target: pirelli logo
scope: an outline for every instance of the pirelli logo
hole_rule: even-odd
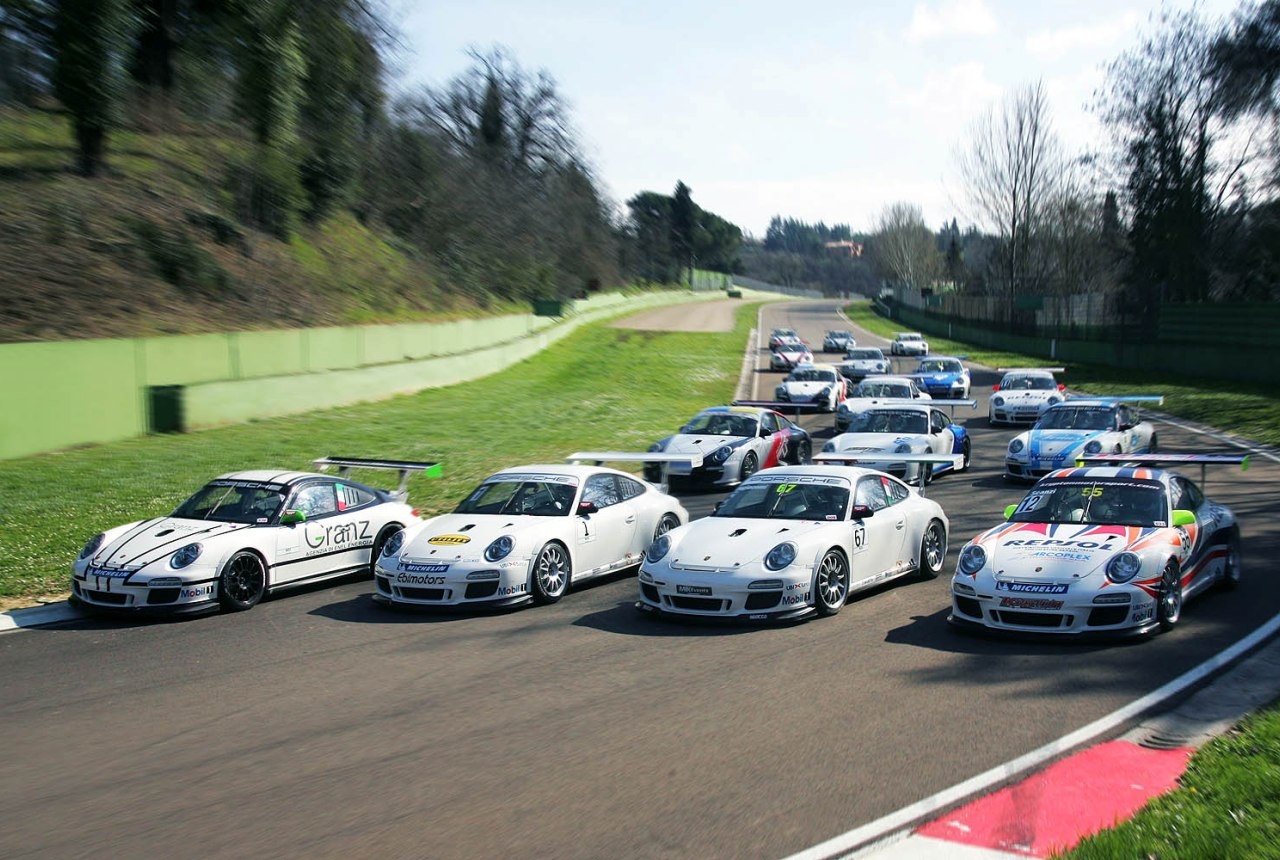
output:
[[[469,543],[470,539],[468,536],[456,534],[447,534],[432,537],[428,539],[428,543],[434,545],[459,545]]]

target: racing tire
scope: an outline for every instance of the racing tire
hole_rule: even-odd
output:
[[[243,550],[234,554],[224,565],[219,574],[218,602],[224,610],[232,612],[245,611],[250,609],[260,602],[266,591],[266,571],[261,558],[251,551]]]
[[[814,588],[814,603],[818,616],[829,617],[838,613],[849,596],[850,579],[849,566],[844,554],[835,549],[828,551],[822,560],[815,575]]]
[[[971,464],[971,444],[970,440],[967,436],[962,443],[962,463],[959,471],[968,471]]]
[[[740,469],[740,480],[745,481],[753,475],[759,470],[759,465],[757,455],[753,452],[747,452],[744,456]]]
[[[923,489],[932,483],[934,477],[933,472],[933,463],[919,463],[918,482],[919,487]],[[928,450],[924,453],[929,454],[935,453],[931,450]]]
[[[1156,611],[1158,624],[1161,631],[1169,632],[1177,625],[1181,617],[1183,602],[1183,592],[1178,563],[1171,558],[1166,564],[1161,580],[1161,587],[1157,599],[1157,607]]]
[[[1116,444],[1113,449],[1113,454],[1120,454],[1124,453],[1120,444]]]
[[[653,536],[654,540],[672,530],[681,524],[678,518],[674,513],[667,512],[661,517],[655,528]]]
[[[1158,438],[1157,434],[1153,433],[1148,448],[1148,453],[1153,454],[1158,452]]]
[[[1234,529],[1227,543],[1227,555],[1218,584],[1219,588],[1224,591],[1232,591],[1238,588],[1241,581],[1241,561],[1240,540],[1238,532]]]
[[[376,571],[377,560],[381,555],[385,545],[392,535],[404,528],[399,524],[388,524],[378,535],[372,546],[370,559],[368,567],[368,574],[371,579],[375,575]]]
[[[941,521],[935,519],[930,521],[922,536],[917,573],[920,580],[932,580],[937,578],[943,570],[947,549],[947,536]]]
[[[811,444],[808,440],[804,440],[796,445],[794,461],[794,465],[804,465],[811,462],[812,456]]]
[[[564,546],[554,541],[544,545],[535,558],[530,571],[529,590],[534,603],[540,605],[548,605],[557,602],[566,592],[570,583],[572,574],[570,558]]]

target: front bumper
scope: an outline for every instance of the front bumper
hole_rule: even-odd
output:
[[[199,614],[218,610],[216,579],[195,581],[174,586],[152,587],[142,584],[137,585],[123,584],[118,580],[108,580],[102,577],[73,575],[70,602],[84,610],[100,612],[165,615]]]
[[[634,604],[638,610],[666,616],[750,623],[797,620],[816,613],[812,593],[811,572],[807,570],[782,576],[765,576],[751,580],[726,573],[709,571],[646,570],[642,564],[638,601]],[[751,582],[776,582],[776,587],[748,588]]]
[[[388,570],[380,566],[375,570],[373,599],[380,604],[411,607],[441,607],[480,606],[493,608],[510,607],[532,602],[528,579],[529,559],[525,558],[508,564],[453,565],[446,571],[436,574],[421,573],[402,570]]]
[[[1074,639],[1088,637],[1112,638],[1145,635],[1157,629],[1156,600],[1137,588],[1115,587],[1103,594],[1090,590],[1077,595],[1016,595],[996,594],[983,584],[958,586],[953,582],[951,611],[947,620],[956,627],[1015,635]]]

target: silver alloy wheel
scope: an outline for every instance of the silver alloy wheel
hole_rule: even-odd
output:
[[[1158,597],[1157,614],[1160,628],[1166,632],[1174,628],[1180,619],[1183,603],[1183,590],[1178,566],[1176,562],[1171,560],[1167,563],[1161,583],[1161,590]]]
[[[659,537],[669,532],[680,525],[679,521],[675,514],[667,513],[662,516],[655,529],[654,536],[655,541]]]
[[[848,596],[849,590],[849,569],[844,557],[839,551],[831,550],[824,557],[819,566],[815,579],[815,605],[820,615],[829,616],[838,613]]]
[[[919,576],[924,579],[935,579],[942,571],[946,553],[946,536],[941,523],[937,520],[932,520],[922,536],[919,561]]]
[[[553,603],[560,599],[566,591],[571,573],[571,564],[565,548],[557,543],[549,543],[542,548],[535,561],[532,576],[531,589],[535,602],[545,604]]]

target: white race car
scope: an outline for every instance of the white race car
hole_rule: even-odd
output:
[[[888,456],[882,461],[866,461],[867,466],[883,471],[909,483],[928,484],[935,476],[950,471],[963,471],[969,468],[971,456],[971,441],[964,426],[955,423],[939,406],[976,406],[976,401],[905,401],[881,402],[851,414],[846,430],[823,444],[822,454],[853,453],[865,455],[882,452],[887,455],[902,454],[959,454],[959,465],[945,460],[933,463],[898,461]]]
[[[771,369],[777,371],[788,371],[799,365],[812,364],[814,360],[813,354],[809,347],[802,341],[798,339],[787,339],[771,349],[770,362]]]
[[[688,521],[688,513],[677,499],[622,471],[598,465],[562,464],[521,466],[505,469],[487,478],[462,501],[454,511],[407,528],[388,540],[376,562],[374,600],[387,605],[412,607],[505,606],[555,603],[576,583],[638,565],[645,547],[655,538]]]
[[[911,356],[912,355],[920,356],[929,354],[929,346],[927,342],[919,332],[897,332],[891,344],[891,355]]]
[[[1206,498],[1202,488],[1189,478],[1161,467],[1183,465],[1244,464],[1245,455],[1111,455],[1083,458],[1084,466],[1061,469],[1042,478],[1018,504],[1007,507],[1006,522],[980,534],[962,549],[952,581],[951,623],[959,627],[1064,637],[1138,635],[1174,627],[1181,617],[1183,601],[1216,583],[1227,589],[1236,587],[1241,577],[1239,526],[1231,510]]]
[[[822,352],[835,352],[844,353],[856,346],[856,340],[851,332],[847,330],[828,330],[824,336],[822,348]]]
[[[779,620],[838,613],[850,594],[911,573],[928,580],[940,573],[947,548],[949,522],[941,507],[892,477],[867,469],[842,464],[775,468],[758,473],[728,496],[711,515],[658,537],[646,551],[640,573],[638,609],[663,614],[752,621]]]
[[[856,382],[869,375],[889,373],[890,363],[879,348],[871,347],[856,347],[851,349],[846,353],[845,358],[838,366],[842,374]]]
[[[845,399],[848,389],[848,382],[833,365],[827,364],[798,365],[776,388],[775,396],[778,401],[798,404],[803,403],[815,403],[824,411],[833,413]]]
[[[856,385],[836,411],[835,422],[838,431],[843,432],[854,413],[884,401],[913,400],[932,401],[931,395],[921,389],[913,378],[908,376],[879,376],[868,376]]]
[[[674,463],[669,466],[669,475],[696,482],[725,486],[735,485],[760,470],[785,463],[803,464],[809,462],[812,452],[812,439],[807,431],[773,408],[756,406],[714,406],[700,411],[676,434],[657,441],[650,448],[650,454],[683,455],[698,455],[698,464]],[[661,479],[661,471],[657,463],[645,466],[646,479],[657,484]]]
[[[1033,480],[1074,463],[1079,457],[1105,453],[1146,454],[1158,451],[1158,437],[1152,423],[1139,420],[1138,413],[1128,405],[1135,402],[1163,402],[1161,395],[1075,398],[1048,407],[1034,426],[1011,440],[1007,449],[1004,474],[1006,478]]]
[[[169,515],[115,527],[89,540],[73,565],[71,601],[86,609],[182,614],[221,609],[234,611],[251,609],[268,593],[281,588],[354,573],[370,574],[373,560],[393,534],[421,520],[404,499],[404,488],[411,471],[439,477],[439,464],[329,458],[316,462],[341,468],[339,475],[277,470],[245,471],[225,474],[209,482]],[[400,470],[402,487],[397,492],[375,489],[346,479],[345,470],[352,467]]]
[[[999,369],[1004,375],[998,384],[993,387],[993,393],[989,401],[989,419],[991,424],[1029,424],[1037,421],[1046,408],[1066,399],[1065,386],[1056,381],[1054,373],[1064,372],[1064,368],[1027,368]]]

